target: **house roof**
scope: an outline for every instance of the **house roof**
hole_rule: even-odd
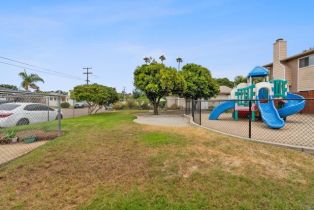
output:
[[[221,86],[219,87],[220,89],[220,94],[228,94],[229,95],[232,89],[226,86]]]
[[[267,69],[264,67],[259,66],[255,67],[253,70],[252,69],[249,73],[247,77],[264,77],[268,75],[269,75],[269,73],[268,69]]]
[[[23,92],[23,91],[8,89],[9,88],[0,87],[0,92],[8,92],[12,93]]]
[[[314,48],[312,48],[312,49],[304,51],[305,52],[299,53],[297,54],[286,58],[281,60],[281,62],[287,62],[293,59],[296,59],[306,56],[313,54],[314,54]],[[269,64],[264,65],[264,67],[269,67],[273,65],[273,63],[269,63]]]

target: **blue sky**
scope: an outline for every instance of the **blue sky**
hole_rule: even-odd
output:
[[[36,72],[47,81],[39,86],[44,90],[70,90],[73,86],[83,83],[82,67],[91,66],[95,75],[91,77],[90,81],[116,87],[120,92],[124,85],[129,93],[133,88],[133,72],[137,65],[143,64],[143,56],[152,56],[157,58],[162,54],[166,55],[166,65],[176,66],[175,58],[179,56],[183,58],[184,63],[194,62],[202,65],[210,69],[214,77],[227,77],[231,79],[240,74],[245,75],[255,66],[272,62],[272,44],[278,38],[283,38],[288,41],[288,55],[292,55],[314,46],[314,17],[313,13],[314,1],[308,0],[289,0],[285,1],[277,0],[221,0],[217,1],[201,0],[117,0],[113,1],[89,0],[80,1],[68,0],[41,1],[37,0],[1,1],[0,14],[0,56],[11,58],[75,76],[74,78],[55,76],[41,72]],[[19,86],[20,80],[17,75],[22,69],[0,63],[1,78],[0,83],[11,83]],[[1,62],[8,62],[0,58]]]

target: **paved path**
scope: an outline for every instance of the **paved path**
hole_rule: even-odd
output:
[[[285,127],[281,129],[270,129],[260,120],[252,123],[252,138],[272,143],[286,144],[304,147],[314,148],[314,115],[302,114],[296,114],[288,117],[287,119]],[[249,124],[247,119],[239,119],[239,121],[234,121],[231,116],[231,113],[225,113],[220,116],[218,120],[208,120],[208,113],[202,115],[202,125],[206,127],[210,128],[226,133],[242,137],[248,137],[249,131]]]
[[[174,115],[156,115],[158,116],[152,115],[138,115],[134,122],[141,124],[153,125],[164,126],[183,127],[189,126],[189,120],[186,118],[182,116]]]
[[[48,141],[39,141],[30,144],[18,143],[16,144],[0,145],[0,164],[2,164],[16,158],[25,154],[29,152],[46,143]]]

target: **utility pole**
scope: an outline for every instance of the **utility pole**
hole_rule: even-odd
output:
[[[124,85],[123,89],[122,94],[123,92],[123,101],[126,101],[126,87]]]
[[[88,70],[93,69],[90,67],[86,67],[82,69],[86,70],[87,71],[82,73],[85,74],[86,74],[86,84],[89,85],[90,80],[89,79],[89,75],[93,73]]]

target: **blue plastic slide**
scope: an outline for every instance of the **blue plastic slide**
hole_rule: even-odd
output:
[[[220,104],[216,107],[213,110],[210,114],[209,116],[209,120],[217,120],[220,115],[224,112],[225,112],[230,109],[234,109],[235,107],[235,102],[233,101],[227,101],[225,102],[224,102]]]
[[[259,108],[262,118],[265,124],[269,127],[274,129],[278,129],[284,127],[285,123],[283,119],[280,116],[274,104],[274,101],[272,100],[267,100],[267,102],[263,103],[261,101],[257,100],[257,104]]]
[[[284,107],[279,109],[278,110],[279,115],[283,118],[287,117],[287,116],[295,114],[303,110],[305,106],[305,102],[304,97],[301,96],[296,94],[288,93],[287,94],[287,98],[285,99],[288,99],[284,105]]]

